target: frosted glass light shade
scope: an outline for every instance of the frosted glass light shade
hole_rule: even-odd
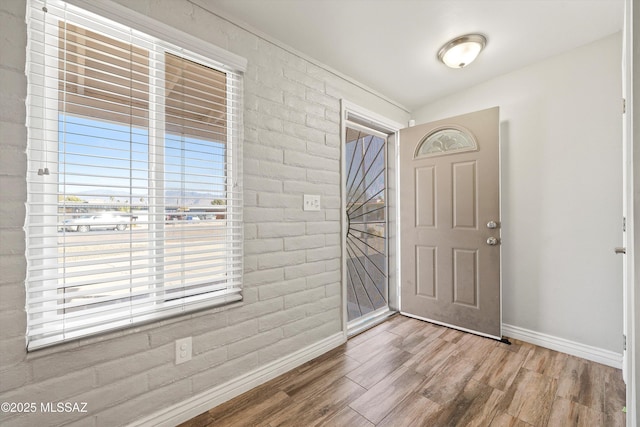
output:
[[[442,47],[438,54],[438,58],[446,65],[451,68],[461,68],[465,67],[475,60],[486,44],[486,38],[479,34],[469,34],[453,39]]]

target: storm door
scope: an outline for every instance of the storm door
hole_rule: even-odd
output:
[[[347,316],[349,324],[364,322],[369,319],[389,310],[388,261],[388,222],[387,185],[387,142],[388,136],[367,127],[353,123],[346,126],[345,167],[346,221],[346,272],[347,294]]]

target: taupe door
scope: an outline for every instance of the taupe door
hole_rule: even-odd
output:
[[[400,130],[401,283],[401,312],[407,315],[497,338],[501,338],[499,180],[499,107]]]

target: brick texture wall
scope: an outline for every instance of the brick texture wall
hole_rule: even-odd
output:
[[[186,0],[143,0],[121,3],[249,59],[245,80],[244,143],[245,253],[244,303],[226,308],[219,308],[27,353],[25,349],[26,312],[24,283],[26,271],[24,223],[26,195],[26,153],[25,102],[27,81],[24,72],[26,41],[25,0],[3,0],[0,7],[0,402],[87,402],[87,413],[31,414],[27,415],[0,413],[2,426],[68,425],[81,426],[109,426],[122,425],[193,396],[341,331],[340,142],[340,99],[345,97],[400,121],[408,120],[408,114],[368,91],[319,66],[250,33]],[[193,361],[174,366],[174,340],[187,336],[193,336]],[[323,208],[318,212],[302,212],[302,199],[304,194],[321,194]]]

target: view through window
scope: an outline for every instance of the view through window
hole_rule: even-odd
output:
[[[196,309],[241,300],[242,246],[241,193],[237,178],[240,165],[236,154],[241,123],[241,75],[220,63],[62,3],[48,3],[45,12],[35,0],[30,13],[29,102],[29,211],[27,220],[29,344],[32,348]]]

